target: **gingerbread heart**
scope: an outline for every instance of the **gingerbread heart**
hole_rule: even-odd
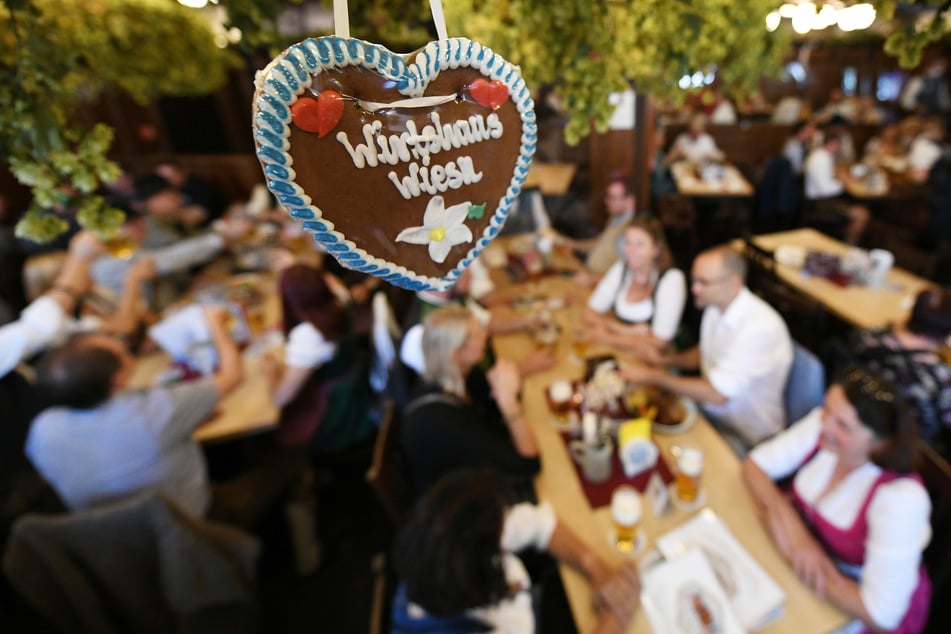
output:
[[[253,110],[254,137],[268,186],[281,204],[342,264],[412,290],[448,288],[500,230],[525,181],[536,144],[536,128],[531,95],[515,67],[486,47],[461,37],[438,41],[407,55],[396,54],[377,44],[333,36],[306,40],[288,48],[257,75]],[[321,98],[341,106],[339,118],[324,114]],[[319,107],[313,110],[298,103],[315,100]]]

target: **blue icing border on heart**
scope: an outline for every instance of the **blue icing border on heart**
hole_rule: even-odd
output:
[[[500,231],[526,179],[537,141],[537,128],[531,95],[517,68],[487,47],[463,37],[431,42],[417,52],[413,63],[407,65],[403,57],[379,45],[360,40],[328,36],[308,39],[291,46],[258,73],[255,81],[254,112],[252,122],[258,157],[262,164],[268,188],[289,211],[289,215],[301,221],[304,228],[346,267],[372,274],[392,284],[412,290],[443,290],[453,285],[462,273]],[[489,223],[471,248],[443,278],[420,275],[392,262],[369,254],[337,231],[297,183],[287,150],[291,119],[290,107],[310,85],[314,74],[349,66],[367,68],[394,82],[398,91],[408,97],[421,97],[428,84],[440,71],[462,67],[475,69],[487,78],[502,81],[521,118],[520,150],[509,186],[499,201]]]

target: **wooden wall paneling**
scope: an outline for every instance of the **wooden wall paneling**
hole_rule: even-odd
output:
[[[619,170],[631,175],[634,168],[634,130],[610,130],[605,133],[592,132],[590,139],[591,222],[597,229],[603,227],[606,215],[603,199],[605,189],[610,179],[612,172]]]

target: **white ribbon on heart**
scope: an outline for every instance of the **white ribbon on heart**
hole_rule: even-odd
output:
[[[334,0],[333,4],[334,14],[335,35],[342,38],[350,38],[349,17],[348,4],[347,0]],[[430,0],[430,4],[438,39],[443,40],[448,39],[447,31],[445,23],[445,19],[441,0]]]
[[[380,110],[390,108],[426,108],[441,105],[455,100],[457,96],[454,94],[449,95],[419,97],[400,100],[387,103],[377,102],[372,102],[356,99],[357,104],[364,110],[371,113]]]

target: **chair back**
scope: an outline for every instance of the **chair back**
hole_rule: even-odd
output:
[[[372,304],[373,324],[371,329],[374,354],[369,378],[372,389],[378,394],[384,393],[390,380],[390,372],[397,361],[397,343],[402,337],[402,331],[395,318],[393,310],[386,295],[379,291],[372,297]]]
[[[745,235],[743,245],[743,253],[748,265],[747,282],[749,287],[755,291],[764,284],[779,282],[776,272],[776,262],[773,253],[756,244],[752,235]]]
[[[816,350],[826,338],[831,324],[828,311],[823,304],[786,284],[777,274],[777,264],[773,253],[756,244],[752,236],[748,235],[744,238],[743,253],[748,265],[747,286],[782,315],[793,338],[809,348]]]
[[[793,345],[794,350],[793,361],[790,369],[784,394],[785,424],[788,426],[802,418],[816,407],[822,404],[825,391],[825,368],[815,354],[794,340]]]
[[[945,633],[951,630],[951,605],[940,599],[951,596],[951,464],[929,446],[922,442],[919,447],[920,462],[919,472],[931,499],[932,507],[931,524],[932,534],[931,541],[924,554],[924,561],[933,585],[932,600],[928,623],[924,631],[927,634]]]
[[[382,417],[374,447],[371,464],[366,474],[366,479],[377,496],[394,525],[399,526],[408,514],[412,499],[410,486],[405,475],[399,443],[399,418],[392,400],[388,400],[384,403]]]
[[[147,491],[133,497],[88,510],[58,515],[26,514],[17,521],[4,554],[3,571],[13,588],[39,616],[58,631],[97,634],[112,632],[162,633],[233,632],[257,632],[258,609],[255,590],[255,577],[260,544],[256,538],[236,528],[190,516],[163,494]],[[108,536],[108,547],[104,549],[103,536]]]
[[[756,220],[763,222],[765,228],[779,228],[778,217],[790,218],[796,213],[799,202],[799,189],[796,177],[789,159],[782,155],[778,155],[769,160],[757,189],[755,200]]]

